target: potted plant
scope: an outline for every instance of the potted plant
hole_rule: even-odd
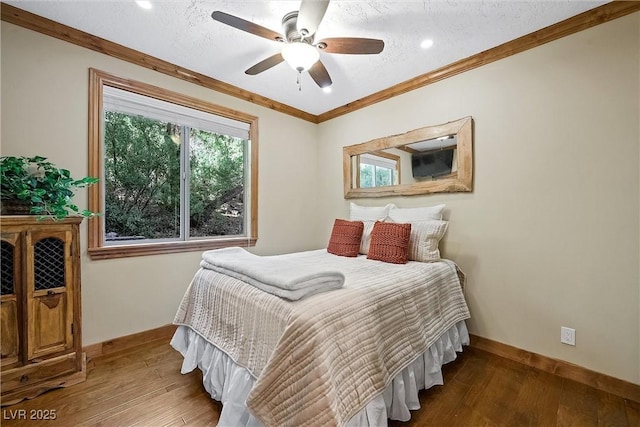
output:
[[[0,201],[2,205],[2,214],[32,214],[60,220],[72,214],[90,217],[96,214],[87,210],[81,210],[71,201],[76,189],[97,183],[98,178],[86,177],[77,180],[71,177],[68,170],[59,168],[42,156],[26,157],[2,156],[0,160]]]

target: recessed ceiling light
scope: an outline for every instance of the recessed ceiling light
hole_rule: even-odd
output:
[[[146,0],[136,0],[136,4],[140,7],[144,9],[150,9],[152,8],[152,4],[150,1]]]
[[[326,86],[328,87],[324,87],[323,90],[324,93],[331,93],[332,91],[332,90],[331,86]]]
[[[420,46],[424,49],[427,49],[433,46],[434,43],[432,39],[426,39],[422,41]]]

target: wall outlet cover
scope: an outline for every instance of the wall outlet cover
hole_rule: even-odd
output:
[[[570,345],[575,346],[575,329],[570,328],[566,327],[562,326],[564,327],[561,327],[561,343],[567,344]]]

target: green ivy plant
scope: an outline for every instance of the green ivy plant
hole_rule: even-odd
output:
[[[71,177],[69,170],[59,168],[42,156],[26,157],[2,156],[0,160],[0,198],[3,203],[14,201],[30,204],[30,214],[61,220],[70,215],[78,215],[89,217],[98,215],[88,210],[81,210],[71,201],[76,189],[88,186],[98,182],[98,178],[86,177],[77,180]]]

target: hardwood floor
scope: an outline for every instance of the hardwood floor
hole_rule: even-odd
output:
[[[466,348],[457,360],[445,366],[444,373],[445,385],[420,392],[422,409],[413,412],[412,419],[406,423],[391,421],[391,427],[464,426],[640,426],[640,403],[624,399],[575,382],[546,373],[474,348]],[[140,346],[95,358],[88,363],[87,381],[72,387],[50,391],[32,400],[2,408],[1,426],[149,426],[216,426],[221,405],[210,398],[201,383],[201,375],[199,371],[184,375],[180,374],[181,356],[169,346],[166,340],[158,340]],[[55,415],[55,420],[36,420],[47,415]]]

